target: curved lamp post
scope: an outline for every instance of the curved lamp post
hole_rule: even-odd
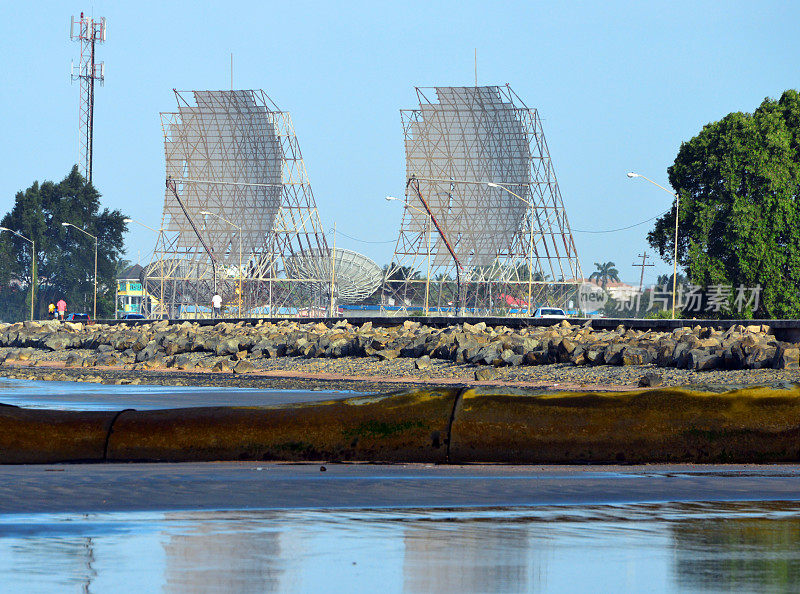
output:
[[[676,292],[677,272],[678,242],[678,226],[679,204],[680,199],[679,194],[669,190],[663,186],[644,176],[633,172],[627,172],[627,178],[641,178],[656,186],[675,197],[676,201],[675,226],[674,241],[674,255],[673,278],[672,303],[672,319],[675,319]]]
[[[96,322],[97,317],[96,314],[97,279],[97,267],[98,245],[98,239],[97,237],[78,227],[73,224],[66,222],[62,222],[62,226],[67,227],[72,227],[91,238],[95,240],[94,261],[94,286],[93,309],[93,318]]]
[[[490,187],[502,189],[527,204],[531,209],[531,219],[529,222],[530,233],[529,254],[529,271],[528,294],[528,316],[531,317],[532,313],[532,274],[533,276],[532,265],[533,237],[533,223],[532,219],[533,215],[533,203],[530,201],[523,198],[506,187],[502,184],[491,182],[486,182],[486,185]]]
[[[161,258],[161,273],[160,286],[159,307],[163,315],[166,312],[163,304],[164,300],[164,283],[163,258]],[[158,230],[140,221],[129,217],[124,219],[123,222],[128,223],[135,223],[159,234],[163,232],[163,227]],[[145,283],[143,293],[149,297],[149,293],[147,290],[147,283]],[[115,304],[115,318],[116,316],[116,302]]]
[[[469,184],[476,185],[484,185],[493,188],[498,188],[503,190],[515,197],[533,209],[535,205],[530,201],[525,199],[506,187],[506,185],[522,185],[520,184],[506,184],[487,181],[471,180],[462,180],[443,178],[428,178],[420,177],[419,180],[428,181]],[[530,317],[532,310],[532,262],[533,240],[533,226],[531,220],[529,225],[530,229],[529,260],[528,304],[528,314]],[[533,215],[531,210],[531,217]]]
[[[429,315],[429,291],[431,267],[430,239],[431,223],[431,217],[429,213],[406,202],[407,206],[424,215],[427,220],[427,228],[426,232],[427,238],[427,270],[426,279],[425,302],[425,314]],[[392,201],[405,202],[393,196],[386,196],[386,201]]]
[[[34,321],[34,300],[36,281],[35,277],[36,263],[35,241],[26,237],[14,230],[4,227],[0,227],[0,231],[6,231],[10,232],[31,244],[32,259],[31,266],[31,321]]]

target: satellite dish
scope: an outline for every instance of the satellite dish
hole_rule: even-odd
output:
[[[285,268],[290,278],[312,282],[329,287],[333,279],[334,290],[339,302],[344,304],[357,302],[371,295],[380,285],[383,279],[383,271],[376,263],[366,256],[350,250],[338,249],[334,250],[310,249],[293,255],[285,259]]]

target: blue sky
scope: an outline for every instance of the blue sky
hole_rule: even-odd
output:
[[[106,84],[96,92],[94,182],[103,194],[103,204],[157,227],[161,219],[164,179],[163,150],[159,113],[176,107],[172,89],[224,89],[230,86],[230,53],[234,53],[234,85],[238,88],[263,88],[281,108],[291,112],[324,225],[363,241],[337,235],[337,246],[361,251],[382,265],[390,260],[400,222],[401,205],[384,201],[386,194],[403,195],[405,170],[399,109],[415,107],[414,86],[473,85],[473,54],[477,47],[479,84],[509,84],[530,107],[538,107],[585,274],[590,274],[595,261],[615,260],[624,281],[638,282],[639,272],[630,265],[646,246],[647,224],[616,233],[585,233],[627,226],[660,214],[670,206],[670,196],[643,181],[625,178],[631,169],[662,183],[682,141],[731,111],[753,111],[765,97],[778,97],[786,88],[799,88],[800,4],[785,2],[402,2],[95,2],[71,5],[56,1],[7,4],[0,37],[5,75],[0,89],[3,141],[0,145],[0,212],[11,209],[15,192],[38,180],[62,178],[77,159],[79,87],[69,83],[70,62],[79,56],[78,44],[69,40],[69,17],[83,10],[108,19],[108,38],[97,54],[106,64]],[[145,258],[153,248],[154,234],[134,225],[126,237],[129,259]],[[671,264],[655,259],[657,266],[646,271],[645,283],[671,270]]]

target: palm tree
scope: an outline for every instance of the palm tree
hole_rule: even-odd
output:
[[[597,270],[590,275],[589,280],[598,280],[604,290],[609,281],[614,282],[620,282],[619,276],[619,272],[615,267],[615,263],[610,261],[601,264],[596,262],[595,263]]]

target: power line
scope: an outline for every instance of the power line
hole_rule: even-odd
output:
[[[378,244],[395,243],[397,240],[393,239],[382,241],[377,241],[365,240],[354,237],[349,235],[345,233],[340,230],[337,230],[336,234],[344,236],[352,240],[357,241],[363,243],[374,244]]]
[[[573,232],[598,234],[616,232],[633,228],[641,225],[651,221],[664,215],[672,210],[667,210],[657,215],[643,221],[624,227],[614,229],[604,230],[588,230],[572,229]]]

